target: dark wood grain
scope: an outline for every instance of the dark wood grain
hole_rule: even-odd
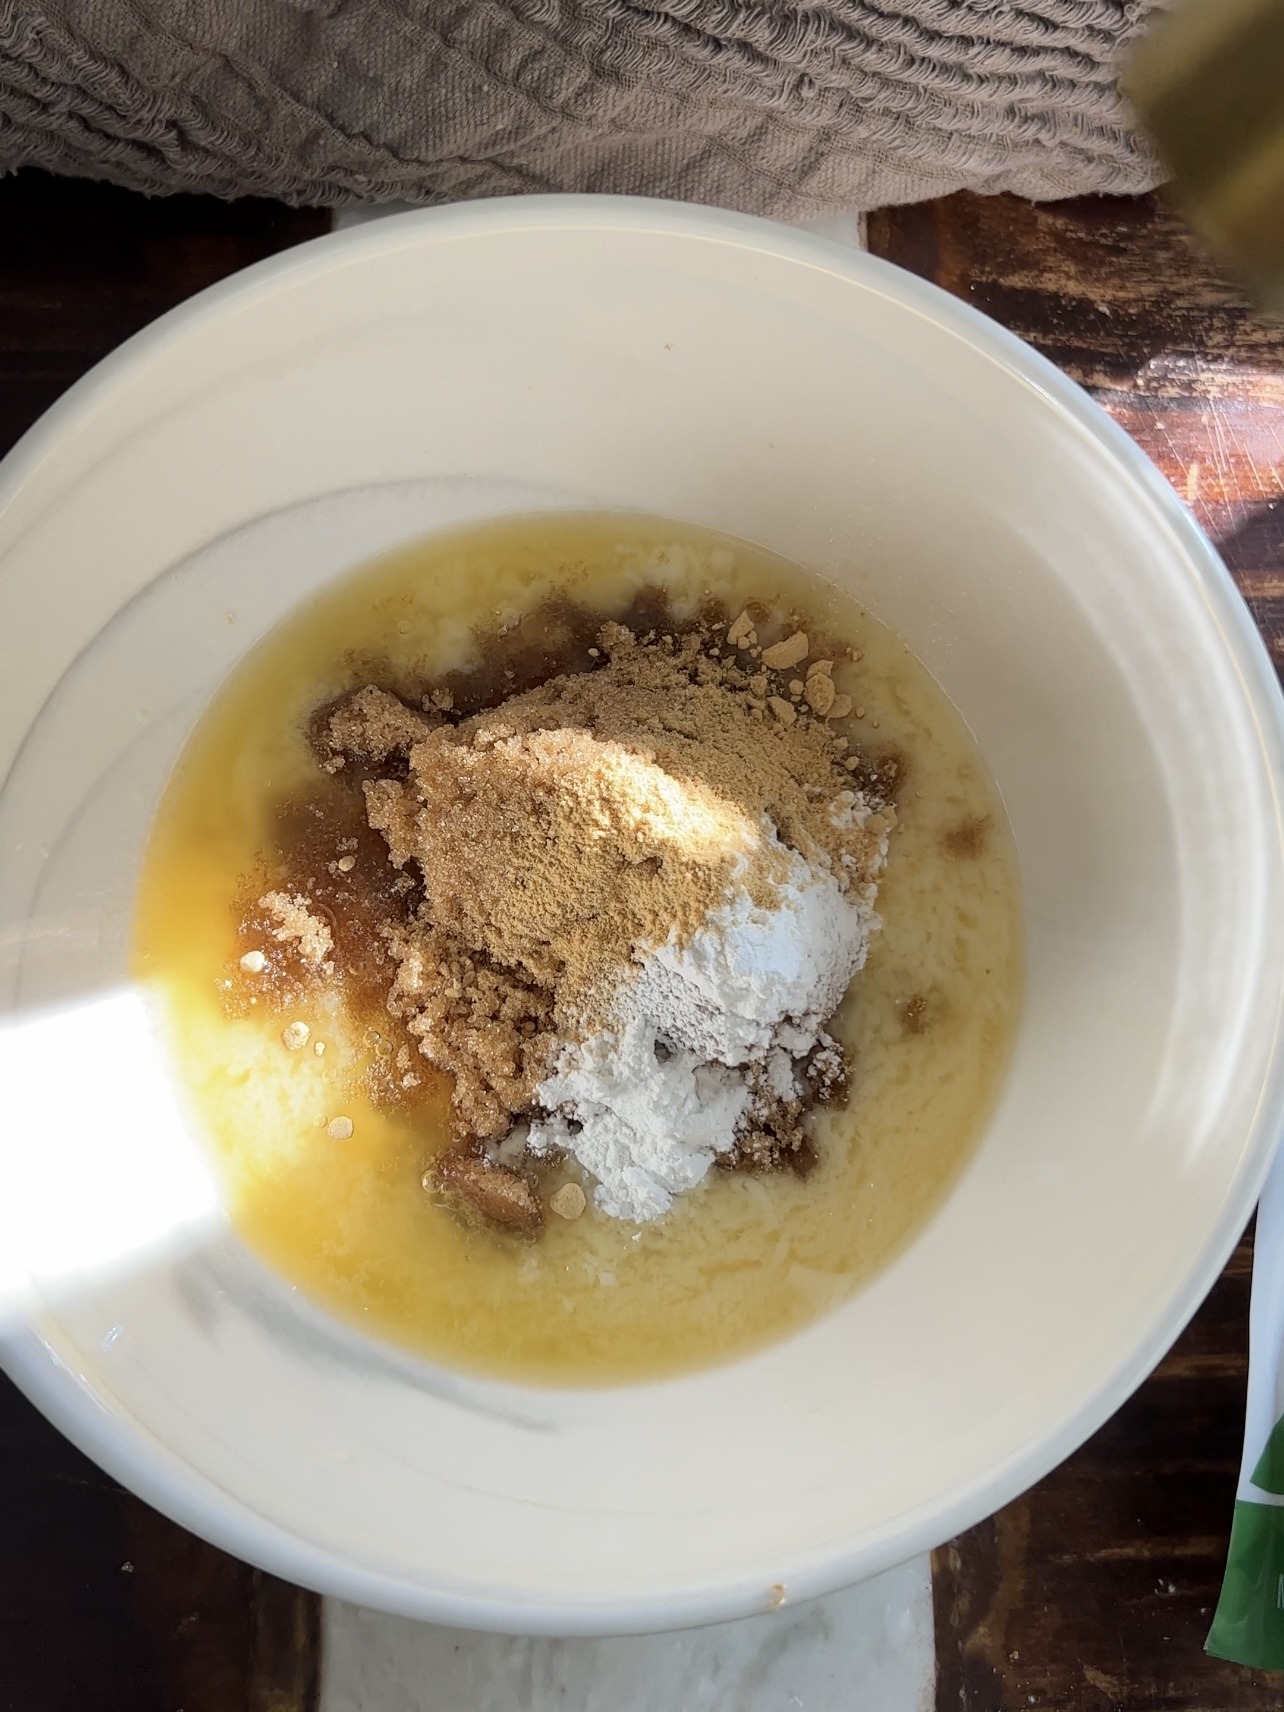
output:
[[[1202,1651],[1220,1585],[1241,1442],[1251,1247],[1245,1242],[1185,1336],[1147,1384],[1086,1446],[1024,1497],[935,1555],[939,1712],[1017,1712],[1032,1706],[1066,1712],[1152,1712],[1257,1712],[1284,1702],[1280,1681],[1209,1658]]]
[[[870,248],[940,284],[1030,342],[1088,390],[1159,466],[1216,542],[1248,600],[1278,662],[1284,642],[1284,322],[1253,314],[1235,288],[1223,282],[1158,198],[1103,198],[1033,206],[1010,198],[959,197],[870,215]]]
[[[115,187],[25,172],[0,180],[0,454],[75,380],[102,357],[163,312],[242,267],[329,229],[329,213],[286,208],[254,199],[230,204],[194,195],[152,200]]]
[[[1242,1438],[1251,1248],[1246,1239],[1184,1337],[1148,1383],[1082,1450],[1020,1500],[935,1555],[939,1712],[1252,1712],[1284,1705],[1284,1682],[1207,1658],[1202,1651],[1223,1570]],[[870,217],[870,248],[942,285],[1030,341],[1079,382],[1143,446],[1222,550],[1276,659],[1284,664],[1284,324],[1256,315],[1195,250],[1178,222],[1156,198],[1089,200],[1036,207],[1007,198],[959,197]]]
[[[305,1712],[315,1703],[318,1644],[316,1599],[238,1562],[176,1527],[124,1491],[70,1446],[8,1382],[0,1378],[0,1712]],[[329,216],[253,202],[226,204],[192,196],[152,202],[117,189],[25,174],[0,182],[0,452],[8,448],[43,409],[104,354],[165,310],[244,265],[327,229]]]
[[[314,1597],[241,1563],[169,1522],[121,1488],[64,1440],[6,1380],[0,1382],[0,1710],[19,1712],[311,1712],[317,1696],[318,1604]]]

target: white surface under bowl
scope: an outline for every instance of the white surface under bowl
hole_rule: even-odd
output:
[[[1151,1368],[1206,1291],[1251,1210],[1281,1114],[1281,702],[1267,658],[1220,562],[1152,468],[1083,396],[1029,350],[945,295],[879,262],[761,222],[658,203],[535,198],[415,214],[315,242],[201,295],[125,346],[71,392],[15,450],[0,475],[0,757],[0,950],[5,1366],[46,1413],[101,1464],[182,1523],[280,1574],[370,1605],[477,1627],[568,1633],[670,1627],[763,1610],[778,1583],[794,1600],[883,1568],[971,1523],[1043,1473],[1102,1421]],[[1028,930],[1029,991],[1011,1075],[982,1147],[939,1215],[887,1272],[824,1322],[751,1360],[678,1381],[604,1392],[533,1390],[468,1380],[389,1353],[332,1323],[251,1258],[228,1231],[147,1051],[123,959],[138,849],[167,768],[223,672],[298,597],[375,549],[460,518],[566,504],[649,510],[751,537],[850,586],[907,639],[969,720],[1005,796],[1021,856]]]

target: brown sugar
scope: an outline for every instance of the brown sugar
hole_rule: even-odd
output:
[[[456,723],[431,720],[371,685],[328,710],[322,734],[329,761],[361,763],[368,821],[385,839],[392,864],[418,873],[424,898],[414,919],[389,925],[384,938],[396,970],[387,1000],[432,1063],[452,1075],[458,1133],[475,1144],[497,1140],[532,1103],[560,1042],[583,1034],[616,972],[623,977],[637,949],[688,940],[736,882],[765,901],[786,860],[781,841],[829,868],[844,886],[868,884],[877,867],[891,812],[865,820],[846,765],[846,742],[803,704],[785,726],[763,726],[753,713],[765,673],[748,673],[720,652],[721,634],[708,628],[641,641],[625,626],[602,626],[588,671],[566,672]],[[783,1111],[764,1125],[759,1159],[799,1151],[799,1126]],[[795,664],[799,640],[784,651]]]
[[[390,928],[387,937],[396,970],[388,997],[389,1010],[403,1019],[427,1059],[454,1077],[453,1102],[459,1129],[467,1137],[490,1141],[505,1135],[516,1113],[528,1110],[546,1073],[557,1038],[553,1025],[553,996],[549,989],[462,946],[457,939],[427,924]]]
[[[846,1099],[850,1077],[850,1064],[845,1050],[829,1036],[821,1036],[821,1042],[802,1067],[804,1085],[794,1098],[786,1098],[773,1091],[762,1077],[754,1087],[749,1120],[737,1137],[735,1149],[718,1160],[725,1169],[774,1170],[786,1166],[799,1176],[806,1176],[816,1161],[807,1121],[813,1107],[840,1104]]]
[[[544,1221],[542,1206],[532,1186],[517,1172],[482,1158],[455,1151],[442,1157],[426,1183],[490,1223],[523,1235],[538,1235]]]
[[[738,806],[697,785],[683,786],[638,750],[573,727],[522,731],[510,722],[510,706],[414,747],[408,781],[380,780],[366,787],[370,824],[385,835],[394,864],[414,861],[422,874],[434,928],[558,994],[563,1011],[599,983],[604,966],[626,966],[634,946],[662,943],[672,931],[685,942],[724,895],[737,864],[772,868],[757,828]]]
[[[326,771],[338,772],[349,758],[377,765],[406,750],[440,723],[439,719],[406,706],[396,695],[371,684],[321,712],[317,720],[317,745]]]
[[[329,925],[312,910],[306,897],[281,891],[270,891],[259,899],[259,905],[269,919],[271,936],[279,942],[292,948],[306,965],[319,970],[326,962],[333,948],[333,938]]]

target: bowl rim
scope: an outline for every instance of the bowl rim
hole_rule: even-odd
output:
[[[890,262],[816,234],[727,210],[639,197],[551,195],[496,198],[394,214],[313,238],[208,287],[137,332],[74,383],[0,460],[0,519],[42,460],[140,364],[162,356],[198,326],[285,284],[401,246],[504,232],[632,231],[718,242],[828,272],[922,315],[1035,392],[1105,454],[1150,511],[1154,528],[1173,537],[1241,683],[1269,780],[1277,837],[1284,843],[1279,781],[1284,775],[1284,699],[1261,634],[1213,544],[1148,457],[1083,389],[1030,346],[970,305]],[[180,1458],[120,1407],[108,1407],[31,1321],[0,1329],[0,1367],[72,1443],[163,1514],[218,1546],[309,1589],[412,1617],[471,1628],[546,1635],[609,1635],[679,1628],[755,1615],[761,1610],[761,1572],[699,1588],[612,1598],[523,1600],[445,1593],[350,1561],[275,1524]],[[1184,1328],[1219,1275],[1248,1221],[1273,1157],[1284,1099],[1284,1055],[1280,1050],[1283,978],[1263,1089],[1217,1218],[1145,1337],[1119,1355],[1108,1377],[1067,1417],[942,1502],[928,1501],[855,1544],[781,1567],[793,1600],[814,1597],[896,1566],[982,1520],[1047,1474],[1103,1424],[1146,1378]]]

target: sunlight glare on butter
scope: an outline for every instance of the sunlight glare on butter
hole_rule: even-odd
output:
[[[0,1312],[9,1315],[50,1294],[96,1289],[102,1281],[190,1250],[222,1223],[217,1184],[186,1121],[143,1000],[136,989],[116,989],[53,1010],[12,1014],[0,1022],[0,1085],[5,1091],[5,1122],[0,1131]]]

